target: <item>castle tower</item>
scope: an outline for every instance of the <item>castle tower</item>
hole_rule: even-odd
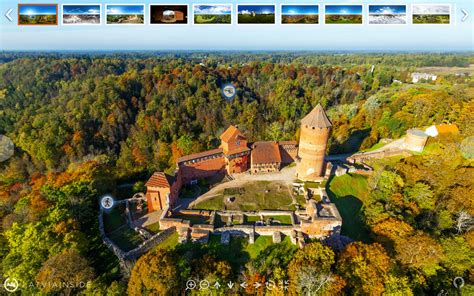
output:
[[[319,103],[310,113],[301,120],[300,136],[297,160],[297,178],[304,181],[319,181],[324,174],[324,160],[326,152],[327,144],[330,134],[332,125],[322,107]]]

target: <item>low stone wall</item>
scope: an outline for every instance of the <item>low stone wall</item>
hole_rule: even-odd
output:
[[[149,239],[145,241],[137,247],[134,249],[129,251],[124,254],[124,259],[127,260],[135,260],[139,258],[139,257],[157,245],[161,243],[174,233],[177,229],[175,227],[171,227],[158,233],[153,236]]]
[[[286,235],[290,235],[292,230],[295,228],[292,226],[275,226],[271,225],[269,226],[255,226],[255,233],[262,235],[268,236],[273,235],[274,232],[280,232]]]
[[[212,212],[213,211],[205,210],[199,210],[188,209],[184,210],[180,210],[176,212],[183,215],[197,215],[204,216],[208,217],[211,216]]]

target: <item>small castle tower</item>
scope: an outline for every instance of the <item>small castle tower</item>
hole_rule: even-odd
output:
[[[319,103],[310,113],[301,120],[300,136],[297,160],[297,178],[304,181],[319,181],[324,174],[325,163],[324,161],[327,145],[331,130],[332,125],[321,105]]]

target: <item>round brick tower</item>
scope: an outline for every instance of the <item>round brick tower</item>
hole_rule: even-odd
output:
[[[301,120],[300,136],[299,143],[297,161],[297,178],[304,181],[319,181],[324,174],[325,162],[324,160],[326,152],[327,144],[330,134],[332,125],[320,104],[318,104],[308,115]]]

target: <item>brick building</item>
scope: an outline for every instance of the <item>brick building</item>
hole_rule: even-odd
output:
[[[147,187],[147,191],[146,195],[148,207],[148,211],[151,212],[165,209],[168,205],[172,205],[178,197],[181,186],[181,181],[180,179],[161,172],[155,172],[150,178],[145,185]]]

